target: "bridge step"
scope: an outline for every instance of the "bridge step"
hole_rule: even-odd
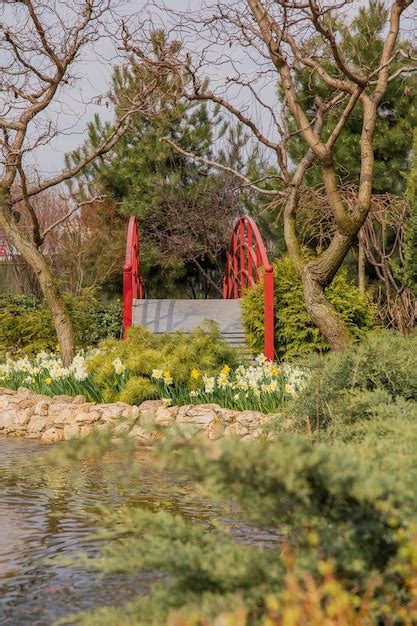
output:
[[[177,331],[190,332],[207,320],[212,320],[218,324],[222,335],[227,342],[236,347],[246,347],[245,335],[241,315],[240,300],[224,299],[191,300],[179,299],[175,300],[165,299],[135,299],[133,303],[133,326],[143,325],[158,334]]]

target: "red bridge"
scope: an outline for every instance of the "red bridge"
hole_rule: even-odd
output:
[[[227,256],[225,276],[223,282],[223,299],[180,300],[158,299],[149,299],[145,297],[143,280],[141,274],[140,243],[138,224],[136,217],[129,218],[125,263],[123,275],[123,331],[124,335],[129,327],[142,324],[157,333],[180,331],[190,332],[205,320],[213,320],[219,325],[220,331],[226,340],[233,345],[246,345],[239,300],[246,289],[252,287],[264,276],[264,354],[270,360],[274,360],[274,287],[273,268],[269,262],[265,246],[258,228],[253,219],[248,216],[243,216],[235,223]]]

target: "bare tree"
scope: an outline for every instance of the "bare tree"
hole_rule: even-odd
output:
[[[417,69],[417,58],[399,45],[401,23],[404,12],[414,4],[413,0],[390,0],[385,42],[382,51],[373,68],[354,66],[347,61],[337,37],[337,18],[354,10],[350,0],[234,0],[226,2],[202,3],[195,12],[180,13],[153,5],[153,28],[157,11],[182,47],[177,52],[157,61],[150,52],[149,35],[144,28],[124,32],[124,44],[128,53],[157,74],[170,71],[177,76],[178,95],[190,101],[204,101],[213,103],[251,131],[255,142],[275,158],[279,168],[280,184],[276,192],[270,186],[263,192],[272,197],[271,208],[281,204],[286,246],[291,259],[302,281],[307,309],[333,349],[342,349],[350,341],[347,330],[326,298],[325,293],[351,247],[356,243],[358,234],[370,210],[374,161],[373,144],[376,120],[389,81]],[[320,168],[334,228],[329,245],[313,260],[304,259],[297,227],[298,212],[306,173],[313,163]],[[335,144],[354,110],[360,110],[363,120],[360,142],[360,172],[354,205],[348,206],[344,201],[333,163]],[[316,78],[325,83],[329,95],[325,98],[316,97],[313,109],[307,109],[297,90],[297,77],[308,70],[313,83]],[[304,154],[294,163],[289,156],[289,144],[295,133],[301,136],[306,146]],[[264,181],[254,181],[240,172],[235,172],[236,180],[242,185],[262,192]],[[209,160],[188,155],[219,169],[227,169],[214,158]],[[278,83],[281,97],[271,94],[271,86]],[[295,121],[296,131],[288,122],[288,114]],[[169,141],[180,153],[185,154],[178,144]]]
[[[46,235],[71,215],[73,206],[68,215],[60,216],[44,232],[32,201],[39,193],[73,179],[94,159],[110,151],[127,129],[131,115],[139,110],[145,116],[154,86],[152,82],[144,83],[134,99],[127,102],[124,110],[119,110],[117,120],[99,146],[82,156],[77,164],[68,167],[58,174],[43,178],[38,173],[35,177],[28,165],[28,155],[53,138],[59,139],[59,131],[52,122],[54,106],[61,104],[67,95],[66,88],[77,84],[76,63],[85,48],[97,42],[111,19],[110,10],[114,0],[7,0],[0,3],[0,41],[1,51],[0,74],[0,151],[1,167],[0,192],[0,229],[35,272],[46,302],[52,314],[64,363],[68,364],[74,356],[74,334],[70,318],[62,301],[48,256],[42,251]],[[20,221],[23,211],[26,219]],[[29,233],[26,227],[30,223]]]
[[[381,194],[373,193],[371,199],[371,206],[367,217],[359,232],[356,250],[358,285],[362,292],[366,291],[366,268],[372,277],[372,290],[378,307],[379,319],[386,327],[393,328],[403,333],[412,332],[415,326],[417,311],[417,300],[409,289],[403,285],[398,275],[399,271],[404,262],[403,248],[406,220],[410,208],[405,195]],[[325,249],[330,243],[335,233],[335,225],[325,189],[321,187],[312,187],[304,190],[301,198],[299,211],[301,226],[299,233],[300,238],[307,247],[319,250]],[[357,189],[351,184],[339,189],[345,205],[352,210],[357,201]]]

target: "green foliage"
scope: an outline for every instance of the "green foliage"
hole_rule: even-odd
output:
[[[410,209],[405,227],[403,247],[403,263],[400,276],[404,285],[408,287],[417,298],[417,131],[414,131],[414,138],[413,157],[408,182],[407,193]]]
[[[43,350],[54,350],[57,342],[55,331],[50,313],[41,302],[32,296],[3,296],[0,300],[0,352],[7,352],[16,353],[21,351],[31,355]]]
[[[120,300],[116,300],[108,303],[103,302],[96,297],[93,291],[89,290],[85,290],[82,295],[77,297],[71,296],[66,296],[65,298],[75,329],[77,346],[95,346],[105,339],[110,338],[121,338],[122,330],[122,305]]]
[[[295,271],[289,258],[286,256],[274,261],[275,307],[275,345],[277,360],[290,359],[296,356],[314,351],[323,352],[328,350],[329,346],[317,327],[313,324],[305,305],[302,283]],[[376,312],[367,295],[361,294],[355,285],[348,280],[346,273],[342,268],[326,291],[326,296],[354,338],[360,337],[373,326]],[[257,354],[263,350],[264,332],[264,284],[262,279],[254,288],[248,289],[243,299],[243,316],[248,344],[253,353]]]
[[[417,398],[417,333],[405,336],[393,331],[378,330],[367,334],[360,343],[351,346],[345,351],[324,356],[317,356],[310,359],[311,376],[306,386],[290,409],[295,414],[305,423],[306,416],[319,428],[335,427],[340,423],[350,426],[357,420],[370,419],[377,415],[387,419],[390,414],[398,417],[415,414]]]
[[[222,226],[236,209],[235,192],[227,194],[224,177],[212,172],[205,166],[181,155],[162,139],[168,137],[185,150],[206,158],[212,157],[214,127],[222,124],[217,112],[214,122],[205,104],[188,104],[174,94],[171,87],[167,87],[167,97],[158,104],[158,114],[152,117],[139,114],[132,116],[129,130],[105,159],[100,158],[81,173],[81,179],[90,193],[101,193],[114,200],[121,215],[139,217],[141,230],[142,270],[148,293],[187,294],[187,289],[204,292],[202,282],[208,290],[210,283],[205,283],[206,277],[200,272],[199,266],[220,283],[227,243],[226,227]],[[115,69],[110,97],[118,116],[123,115],[130,98],[155,78],[143,64],[132,63]],[[67,164],[77,164],[83,156],[99,145],[112,129],[97,116],[88,126],[88,138],[82,146],[67,156]],[[163,59],[175,42],[170,42],[162,30],[153,33],[153,52],[157,60]],[[223,254],[219,255],[217,244],[210,247],[209,238],[220,240]],[[221,201],[224,220],[219,220],[219,212],[215,209]]]
[[[161,397],[170,398],[175,405],[194,404],[217,404],[223,407],[242,411],[249,410],[271,413],[281,408],[285,401],[287,393],[296,393],[301,384],[304,372],[287,367],[285,372],[275,364],[267,361],[263,355],[259,355],[254,363],[247,365],[242,364],[235,370],[226,365],[212,376],[202,372],[197,368],[193,368],[187,382],[179,385],[174,383],[167,384],[166,376],[162,370],[155,370],[152,375],[159,388]]]
[[[208,620],[221,610],[234,609],[243,597],[248,615],[248,623],[254,626],[263,623],[261,617],[267,606],[267,596],[280,593],[285,585],[285,553],[282,549],[285,540],[297,556],[297,572],[314,571],[318,562],[334,560],[336,572],[348,588],[360,593],[366,588],[371,570],[375,570],[388,577],[390,565],[399,552],[397,532],[399,521],[396,508],[398,486],[389,478],[383,477],[375,466],[354,453],[347,455],[344,448],[312,447],[300,438],[288,436],[273,444],[259,443],[243,444],[233,441],[223,445],[191,444],[170,444],[161,452],[164,465],[193,477],[198,493],[230,504],[233,517],[239,516],[255,524],[261,537],[264,531],[270,537],[269,548],[235,541],[228,523],[216,523],[203,527],[172,512],[150,511],[134,503],[115,509],[100,509],[100,520],[106,520],[106,542],[97,559],[84,559],[83,564],[108,574],[114,572],[130,575],[140,569],[145,573],[160,572],[169,575],[154,579],[149,594],[138,598],[124,607],[104,608],[79,618],[71,617],[69,622],[87,625],[131,624],[153,626],[164,624],[170,611],[176,608],[189,617],[198,609]]]
[[[374,152],[375,158],[373,184],[373,190],[378,193],[384,192],[399,193],[405,189],[405,173],[408,169],[413,130],[417,124],[416,89],[416,79],[412,74],[389,82],[382,103],[378,109],[374,141]],[[332,28],[336,35],[339,47],[348,65],[359,75],[378,68],[385,40],[388,14],[386,4],[380,0],[372,0],[365,6],[361,7],[353,21],[350,16],[332,23]],[[346,182],[358,182],[360,169],[360,134],[362,130],[363,114],[361,106],[356,105],[335,145],[334,160],[337,174]],[[326,102],[330,94],[330,88],[316,75],[307,70],[297,73],[297,90],[302,107],[308,116],[312,116],[314,109],[314,99],[319,96]],[[305,43],[307,51],[325,61],[325,68],[331,76],[342,77],[328,46],[328,42],[318,37],[314,37]],[[334,110],[334,115],[329,117],[322,132],[324,140],[330,135],[343,109],[343,105]],[[297,162],[305,150],[305,143],[297,136],[292,142],[290,149],[292,158]],[[318,168],[312,168],[307,177],[310,183],[314,185],[321,181],[321,175]],[[398,55],[391,69],[396,70],[408,62]],[[399,42],[397,49],[405,48],[408,42]],[[291,117],[290,123],[294,128],[294,122]]]
[[[60,395],[76,396],[81,394],[89,401],[101,402],[102,398],[101,392],[88,375],[85,366],[85,355],[81,353],[76,355],[71,365],[67,368],[63,368],[60,354],[44,352],[39,353],[31,360],[26,356],[14,360],[9,358],[5,362],[0,364],[0,386],[16,390],[23,386],[38,394],[51,396]]]
[[[416,537],[413,528],[417,514],[417,473],[415,454],[417,443],[417,335],[405,336],[386,331],[374,331],[343,353],[310,357],[311,380],[289,409],[301,418],[310,417],[311,430],[318,424],[317,438],[279,432],[274,442],[254,442],[165,439],[159,446],[158,454],[163,476],[187,477],[187,493],[192,502],[202,502],[202,511],[213,506],[217,517],[195,523],[201,518],[178,513],[178,508],[139,502],[128,491],[120,501],[97,510],[97,526],[105,529],[100,555],[76,563],[109,574],[135,575],[139,570],[150,577],[150,591],[123,606],[104,607],[87,614],[69,617],[67,622],[93,626],[135,626],[185,625],[216,624],[218,613],[232,611],[243,618],[235,624],[258,626],[265,623],[265,614],[272,611],[278,626],[285,626],[278,618],[284,615],[295,625],[333,623],[336,609],[342,625],[352,626],[367,615],[370,624],[384,623],[384,615],[392,615],[392,623],[401,624],[398,607],[410,608],[417,571]],[[151,332],[135,328],[123,358],[138,358],[137,367],[153,366],[162,347],[173,345],[171,336],[160,337],[158,348]],[[262,543],[236,541],[235,523],[239,519]],[[298,601],[296,614],[288,606],[287,613],[271,609],[272,595],[282,608],[289,599]],[[366,613],[356,613],[360,599],[373,597]],[[140,477],[141,468],[130,455],[130,475]],[[79,463],[80,457],[73,441],[71,453]],[[148,359],[142,359],[137,346],[142,345]],[[115,367],[112,360],[106,359],[108,373]],[[308,611],[320,596],[313,617]],[[323,575],[327,581],[318,594]],[[289,425],[299,431],[297,420]],[[104,450],[108,451],[109,440],[104,441]],[[83,442],[86,455],[91,448]],[[178,621],[173,620],[173,611],[177,612]]]
[[[147,378],[143,376],[131,376],[127,381],[125,386],[121,390],[118,396],[118,400],[131,404],[139,405],[145,400],[160,398],[158,387]]]
[[[214,374],[225,364],[233,366],[237,364],[238,353],[223,340],[217,327],[213,324],[207,323],[206,328],[199,328],[187,335],[179,333],[156,335],[144,327],[130,328],[127,340],[122,342],[110,340],[101,344],[99,353],[89,359],[89,370],[95,383],[101,388],[106,401],[122,400],[131,403],[139,403],[143,400],[159,397],[171,397],[174,392],[169,390],[170,383],[159,386],[152,377],[153,370],[161,370],[166,381],[172,379],[174,388],[186,388],[190,380],[191,371],[196,368],[209,375]]]
[[[17,353],[21,352],[30,355],[34,355],[41,351],[50,351],[56,349],[57,339],[50,312],[43,303],[32,296],[2,296],[0,300],[0,352],[11,353]],[[122,311],[120,301],[105,304],[97,299],[92,292],[87,291],[79,297],[65,296],[65,301],[68,307],[75,329],[77,346],[82,347],[96,345],[107,337],[121,337]]]

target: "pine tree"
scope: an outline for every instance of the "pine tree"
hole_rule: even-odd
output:
[[[388,84],[384,100],[379,108],[375,137],[375,173],[373,183],[374,192],[400,193],[404,191],[412,141],[413,128],[417,125],[417,78],[402,74]],[[376,69],[385,38],[384,26],[387,18],[387,9],[381,0],[372,0],[365,6],[360,8],[355,19],[349,22],[340,21],[334,25],[340,38],[340,46],[349,64],[359,75],[363,67]],[[360,155],[359,141],[362,124],[362,114],[358,105],[350,117],[343,132],[336,144],[335,162],[339,176],[347,183],[357,181],[359,177]],[[316,96],[325,100],[329,93],[329,89],[317,75],[305,70],[298,80],[298,91],[306,110],[314,111]],[[306,45],[309,51],[329,60],[327,71],[338,77],[339,71],[330,60],[331,56],[320,40],[313,38]],[[298,135],[292,142],[291,151],[295,161],[306,149]],[[317,169],[311,169],[309,180],[311,184],[321,183],[321,178]],[[395,71],[406,64],[406,60],[399,55],[391,71]],[[333,128],[330,122],[324,129],[323,136],[328,136]],[[340,110],[336,109],[334,119],[338,119]],[[398,51],[404,46],[406,42],[398,44]],[[294,128],[294,122],[290,119],[290,125]]]
[[[240,210],[240,203],[229,178],[178,153],[163,138],[168,137],[185,150],[206,158],[211,159],[214,133],[224,134],[226,128],[216,111],[211,115],[205,105],[194,105],[168,97],[157,105],[158,113],[149,118],[138,113],[133,119],[130,130],[107,157],[92,164],[79,181],[82,193],[93,194],[98,191],[110,197],[116,204],[121,216],[135,215],[140,221],[142,253],[142,269],[145,276],[148,292],[182,295],[208,295],[221,283],[228,234],[227,224]],[[120,117],[123,113],[125,104],[143,82],[149,79],[143,66],[133,64],[115,70],[109,99]],[[66,157],[69,163],[77,162],[85,152],[95,146],[111,128],[97,116],[88,126],[88,137],[83,146]],[[166,54],[167,40],[163,32],[154,33],[154,55],[159,56]],[[224,158],[239,159],[232,151],[237,147],[226,141],[227,147]]]
[[[412,291],[413,295],[417,297],[417,131],[415,131],[414,136],[413,156],[410,173],[408,181],[407,192],[410,210],[405,227],[403,247],[403,257],[402,280],[405,286]]]

